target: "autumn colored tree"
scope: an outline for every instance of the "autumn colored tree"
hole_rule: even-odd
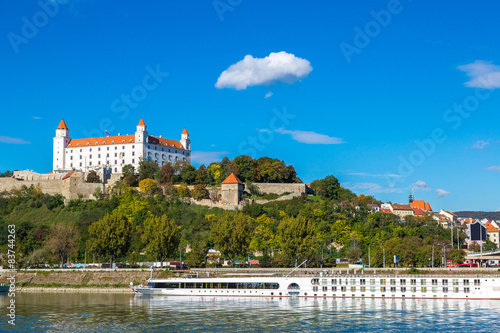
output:
[[[63,267],[67,255],[75,253],[77,249],[77,242],[79,237],[79,233],[77,227],[72,223],[67,223],[61,222],[50,225],[49,233],[48,238],[46,242],[45,247],[58,257],[60,261],[60,267]]]
[[[171,163],[167,163],[163,166],[162,166],[160,170],[162,178],[161,177],[161,182],[162,184],[171,183],[173,182],[174,170],[174,168],[172,164]]]
[[[142,192],[149,196],[153,195],[157,193],[158,193],[158,184],[155,180],[147,178],[148,179],[144,179],[139,182],[139,187],[141,191]]]
[[[181,182],[177,188],[177,194],[181,197],[189,197],[190,195],[190,191],[186,183],[182,182]]]
[[[206,198],[208,198],[208,193],[204,185],[200,184],[196,184],[191,192],[191,196],[195,199],[198,200]]]
[[[88,172],[86,180],[87,183],[100,183],[101,181],[101,180],[96,171],[92,170]]]

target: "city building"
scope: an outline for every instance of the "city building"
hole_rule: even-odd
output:
[[[56,130],[56,135],[53,140],[53,173],[65,173],[75,170],[85,172],[93,170],[103,173],[121,173],[123,165],[132,164],[137,170],[141,158],[156,162],[160,167],[169,162],[174,163],[178,161],[190,161],[191,155],[191,144],[188,131],[184,128],[179,141],[167,139],[157,136],[149,135],[145,122],[142,118],[137,125],[135,134],[110,136],[92,138],[72,139],[69,134],[69,129],[64,120],[62,120]]]
[[[410,205],[398,204],[392,204],[392,210],[393,214],[403,218],[406,216],[413,216],[414,214],[414,212],[411,206]]]

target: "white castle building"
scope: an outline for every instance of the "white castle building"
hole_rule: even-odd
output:
[[[69,135],[69,129],[63,118],[56,130],[56,135],[53,140],[53,172],[57,173],[78,170],[85,172],[93,170],[105,173],[121,173],[123,165],[132,164],[137,169],[141,158],[156,162],[160,167],[169,162],[174,163],[178,161],[190,161],[191,149],[191,143],[188,132],[185,128],[181,135],[181,140],[177,141],[149,135],[146,129],[146,124],[142,118],[138,124],[135,134],[77,139],[71,139]]]

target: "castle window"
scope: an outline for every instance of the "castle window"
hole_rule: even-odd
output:
[[[175,153],[177,153],[177,150],[175,150]]]
[[[116,142],[113,140],[112,143],[113,144]]]
[[[102,157],[101,156],[101,154],[98,154],[98,158]]]
[[[70,156],[70,160],[73,160],[73,156]]]
[[[73,167],[73,163],[71,163],[70,166]]]
[[[89,163],[90,167],[92,164],[91,160]]]
[[[122,164],[125,164],[125,160],[122,160]]]
[[[98,151],[100,151],[101,150],[99,146]]]
[[[82,164],[80,161],[80,166],[81,168]]]
[[[132,155],[133,156],[135,156],[135,152],[133,150]]]
[[[109,147],[107,147],[108,152],[109,151]]]
[[[164,148],[162,146],[162,151],[164,151]]]
[[[92,152],[92,148],[91,147],[89,151]]]
[[[132,145],[132,149],[136,148],[135,147],[135,145]]]
[[[115,153],[115,157],[117,157],[117,153]]]
[[[122,146],[123,151],[125,148],[125,146]]]
[[[122,140],[122,143],[125,143],[125,140]]]
[[[130,138],[130,142],[133,142],[132,138],[131,140]]]
[[[103,144],[106,144],[106,141],[104,141]],[[109,146],[108,149],[109,151]]]
[[[80,146],[79,142],[77,145],[78,146]]]
[[[108,152],[106,157],[109,157],[109,153]]]
[[[117,146],[115,146],[115,150],[117,150]]]
[[[90,144],[90,142],[87,142],[87,146],[91,145]]]
[[[92,155],[89,155],[90,160],[92,157]]]
[[[96,142],[95,145],[98,145],[100,143]]]
[[[115,166],[115,172],[117,172],[117,168]]]
[[[98,165],[102,164],[100,163],[102,162],[98,161]]]
[[[82,149],[80,149],[80,152],[82,152]]]
[[[135,159],[132,159],[132,163],[135,163]]]
[[[116,164],[114,165],[118,164],[116,159],[114,164]]]
[[[80,159],[82,159],[82,155],[80,155]]]

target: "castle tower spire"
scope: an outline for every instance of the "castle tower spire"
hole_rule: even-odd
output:
[[[189,150],[191,150],[191,145],[190,147],[191,141],[189,138],[189,134],[186,128],[185,127],[181,135],[181,139],[180,142],[184,148],[184,149]]]

